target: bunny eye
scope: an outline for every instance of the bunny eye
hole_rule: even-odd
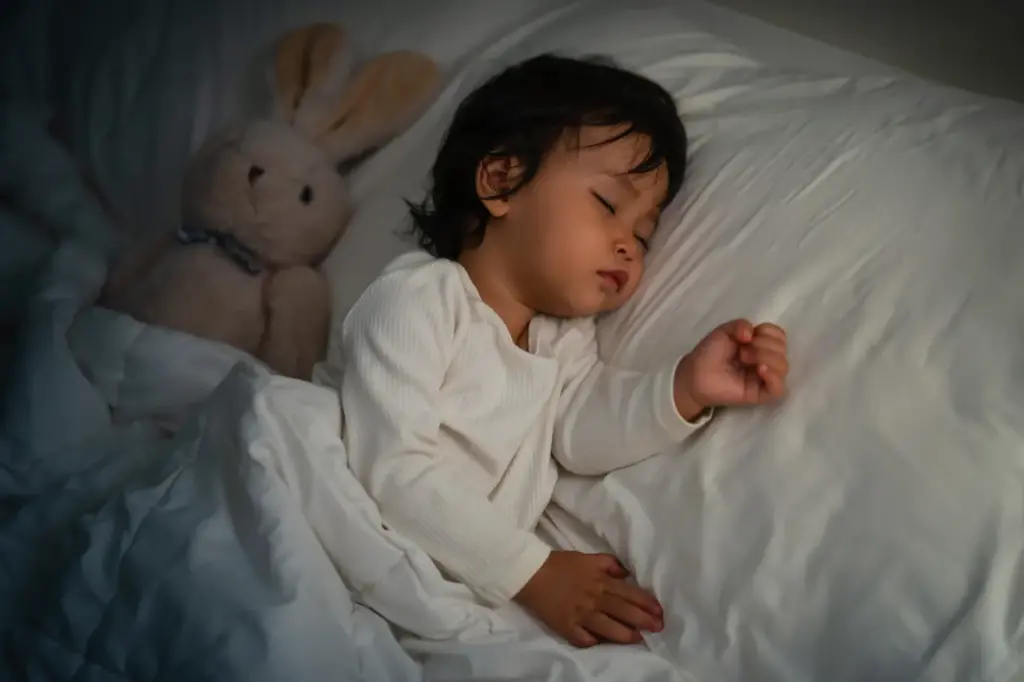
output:
[[[248,181],[250,185],[254,183],[258,178],[264,174],[264,169],[256,165],[252,165],[248,172]]]
[[[308,185],[303,187],[303,188],[299,196],[299,198],[302,203],[307,205],[311,203],[313,199],[313,192],[312,188]]]

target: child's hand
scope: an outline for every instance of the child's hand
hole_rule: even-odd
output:
[[[775,401],[785,394],[788,369],[786,334],[779,326],[767,323],[756,326],[745,320],[735,320],[718,327],[702,340],[678,365],[675,377],[675,394],[677,410],[687,421],[696,418],[705,408],[719,406],[757,405]]]
[[[659,631],[663,628],[662,610],[656,599],[645,591],[625,582],[628,573],[614,557],[604,554],[589,554],[555,550],[515,598],[528,612],[576,647],[591,647],[602,641],[626,644],[641,642],[640,630]]]

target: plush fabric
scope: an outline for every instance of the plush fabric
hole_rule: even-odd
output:
[[[336,25],[319,24],[294,30],[279,41],[271,78],[276,99],[275,118],[233,126],[209,139],[191,161],[184,179],[182,225],[124,260],[109,282],[103,304],[148,324],[164,326],[235,347],[258,358],[281,374],[307,380],[326,349],[330,312],[328,284],[316,267],[344,230],[352,210],[342,165],[381,144],[410,122],[432,92],[437,72],[432,60],[414,53],[391,53],[374,58],[353,74],[353,54],[345,31]]]

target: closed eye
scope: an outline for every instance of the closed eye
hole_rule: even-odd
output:
[[[616,207],[610,202],[602,196],[596,192],[592,192],[593,195],[598,202],[602,204],[607,211],[612,215],[616,215]]]
[[[644,252],[649,252],[650,248],[649,240],[639,235],[635,235],[636,240],[640,245]]]

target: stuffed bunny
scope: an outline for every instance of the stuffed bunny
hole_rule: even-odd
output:
[[[326,280],[316,268],[343,232],[352,210],[343,174],[350,165],[400,132],[423,109],[438,81],[438,68],[428,57],[412,52],[390,52],[355,68],[345,32],[338,26],[319,24],[293,30],[277,44],[271,77],[276,102],[274,117],[228,129],[206,141],[187,167],[183,184],[183,221],[178,231],[121,264],[108,282],[101,303],[146,323],[164,326],[231,345],[262,359],[273,371],[306,380],[325,351],[329,326],[330,304]]]

